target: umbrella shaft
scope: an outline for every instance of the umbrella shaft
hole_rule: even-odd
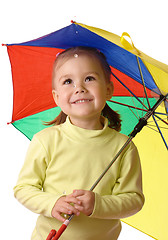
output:
[[[113,164],[117,159],[122,152],[132,140],[132,138],[134,137],[130,136],[123,146],[121,148],[119,151],[112,160],[104,171],[96,181],[90,189],[90,191],[93,191],[97,185],[107,172]]]
[[[153,107],[150,109],[149,110],[144,116],[143,118],[146,120],[148,120],[154,113],[154,112],[161,103],[166,100],[166,99],[168,95],[167,93],[167,95],[163,96],[165,95],[160,95],[160,97]]]
[[[135,137],[137,133],[141,131],[144,126],[147,125],[147,121],[154,113],[157,108],[162,102],[166,100],[166,98],[168,95],[168,93],[166,96],[162,95],[161,95],[159,99],[151,109],[149,109],[147,113],[141,118],[140,118],[138,123],[135,127],[133,131],[131,132],[129,136]]]

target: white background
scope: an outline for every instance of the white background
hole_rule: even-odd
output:
[[[162,0],[158,1],[148,0],[134,1],[136,0],[123,0],[117,1],[110,0],[96,1],[62,0],[58,1],[50,0],[31,0],[27,1],[17,0],[7,0],[0,3],[0,43],[17,43],[31,40],[57,30],[70,24],[71,19],[72,20],[96,27],[102,28],[121,36],[122,32],[126,31],[130,34],[136,47],[145,53],[156,59],[168,64],[167,29],[168,20],[167,9],[167,0]],[[11,121],[12,109],[12,86],[11,73],[9,61],[7,54],[6,47],[0,46],[0,157],[0,182],[1,186],[0,191],[1,224],[0,239],[29,240],[36,220],[36,215],[25,208],[14,199],[12,189],[16,182],[18,174],[23,163],[25,154],[29,143],[28,139],[14,128],[6,123]],[[148,236],[129,226],[123,224],[123,230],[118,240],[148,240],[153,239]]]

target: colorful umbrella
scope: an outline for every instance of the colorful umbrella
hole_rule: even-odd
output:
[[[168,199],[168,188],[167,184],[168,180],[166,170],[168,166],[167,155],[167,144],[168,140],[167,127],[168,105],[167,101],[168,91],[168,66],[157,61],[144,54],[135,47],[127,33],[123,33],[121,37],[103,30],[73,22],[71,25],[50,34],[34,40],[18,44],[8,44],[7,47],[12,69],[13,85],[14,92],[13,101],[13,112],[11,124],[31,139],[35,133],[41,130],[45,127],[43,122],[52,120],[59,113],[60,109],[56,107],[51,94],[51,82],[52,66],[57,54],[65,49],[75,46],[88,46],[97,48],[105,54],[108,62],[112,70],[112,80],[114,83],[114,95],[109,104],[112,108],[120,113],[123,121],[121,133],[129,134],[138,122],[141,126],[141,120],[146,116],[152,116],[148,121],[147,126],[136,136],[135,141],[140,153],[143,173],[144,192],[146,200],[145,206],[140,213],[123,221],[142,231],[156,239],[163,240],[168,238],[166,219],[168,211],[167,203]]]

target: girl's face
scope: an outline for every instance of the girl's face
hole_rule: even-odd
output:
[[[92,125],[96,125],[91,128],[95,128],[100,129],[100,118],[101,112],[105,105],[106,101],[112,97],[113,87],[111,83],[107,83],[101,66],[99,62],[96,58],[83,55],[82,56],[74,55],[74,56],[65,61],[61,64],[55,69],[54,84],[53,96],[56,103],[61,108],[63,112],[69,116],[71,121],[73,124],[81,127],[80,123],[85,122],[92,122]]]

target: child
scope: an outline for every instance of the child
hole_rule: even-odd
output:
[[[65,219],[65,214],[75,214],[75,216],[66,230],[60,238],[64,240],[77,239],[86,240],[116,240],[121,230],[120,218],[124,218],[133,215],[142,208],[144,201],[142,190],[141,170],[139,156],[136,148],[133,143],[130,143],[100,182],[92,193],[89,190],[106,167],[122,146],[127,141],[127,136],[119,133],[120,127],[120,122],[119,115],[107,106],[106,101],[112,97],[113,90],[113,86],[110,80],[111,71],[103,54],[99,51],[93,48],[81,47],[75,47],[65,51],[57,56],[53,69],[52,90],[53,96],[56,103],[60,107],[62,111],[59,116],[50,123],[54,125],[36,134],[33,138],[27,153],[25,162],[14,190],[15,197],[28,208],[39,215],[31,240],[45,240],[51,229],[58,230]]]

